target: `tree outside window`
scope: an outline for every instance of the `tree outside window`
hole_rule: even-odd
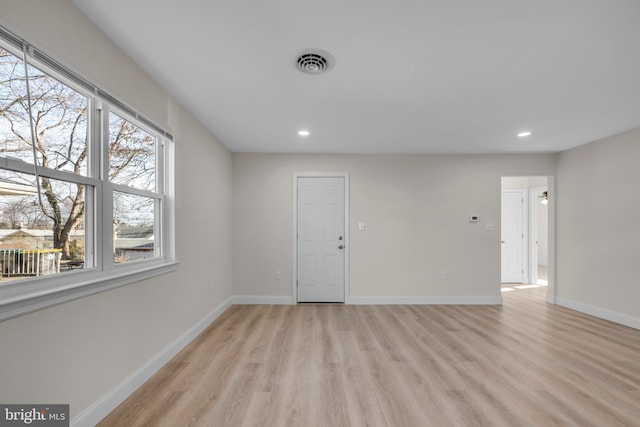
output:
[[[133,236],[126,241],[126,253],[144,255],[139,257],[114,256],[115,263],[158,255],[154,243],[156,223],[155,206],[159,199],[156,169],[158,138],[120,115],[106,109],[101,118],[108,126],[108,141],[91,141],[92,137],[101,133],[92,131],[90,126],[97,126],[99,112],[93,124],[90,119],[91,97],[30,64],[26,74],[23,59],[0,47],[0,160],[5,157],[8,167],[0,167],[0,263],[5,271],[9,263],[19,262],[29,250],[51,250],[60,260],[61,264],[84,267],[85,260],[86,242],[96,240],[94,235],[90,240],[86,233],[98,233],[96,229],[88,231],[86,217],[94,214],[86,210],[95,204],[89,203],[95,195],[95,183],[106,179],[113,184],[113,190],[109,194],[113,201],[114,243],[114,255],[117,248],[117,236],[127,234]],[[99,168],[91,168],[91,158],[100,154],[108,158],[108,169],[101,178]],[[136,232],[136,228],[150,230],[143,236]],[[27,92],[27,78],[29,85],[31,109]],[[35,166],[38,167],[39,183],[36,179]],[[41,194],[38,198],[38,186]]]

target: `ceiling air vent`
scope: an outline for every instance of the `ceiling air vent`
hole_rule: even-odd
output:
[[[297,68],[302,72],[308,74],[321,74],[329,70],[333,64],[333,57],[327,52],[313,49],[315,50],[308,50],[302,53],[297,59]]]

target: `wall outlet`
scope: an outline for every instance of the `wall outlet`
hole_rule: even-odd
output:
[[[441,280],[448,280],[448,271],[443,271],[445,270],[441,271]]]
[[[274,276],[275,280],[281,280],[281,271],[277,270],[279,271],[276,271]]]

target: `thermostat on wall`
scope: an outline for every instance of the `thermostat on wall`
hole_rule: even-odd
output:
[[[480,222],[479,221],[479,216],[475,215],[471,215],[469,218],[469,222],[474,223]]]

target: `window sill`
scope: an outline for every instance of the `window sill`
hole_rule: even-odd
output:
[[[115,269],[110,273],[92,271],[72,272],[50,278],[12,283],[0,286],[0,321],[8,319],[95,294],[172,272],[177,270],[179,262],[171,261],[142,266],[135,269]]]

